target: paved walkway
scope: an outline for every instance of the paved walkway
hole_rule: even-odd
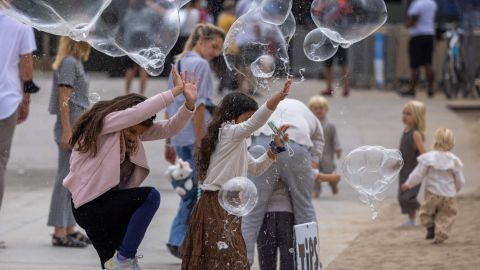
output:
[[[31,112],[28,121],[17,128],[7,173],[7,188],[0,214],[0,239],[5,240],[8,248],[0,250],[0,268],[8,270],[37,270],[42,269],[55,270],[59,269],[82,270],[99,268],[94,248],[80,249],[55,248],[50,245],[52,229],[45,226],[48,211],[57,158],[57,151],[53,139],[54,116],[48,114],[47,109],[51,83],[50,74],[37,76],[37,81],[43,89],[40,93],[32,98]],[[394,148],[398,146],[402,128],[400,119],[402,107],[406,101],[389,92],[354,90],[350,98],[335,97],[331,99],[329,118],[336,123],[345,155],[356,147],[368,144]],[[359,231],[372,224],[368,207],[359,201],[355,192],[344,182],[340,182],[340,195],[333,197],[325,185],[323,197],[315,201],[318,218],[321,242],[321,255],[323,263],[327,265],[355,238]],[[144,257],[141,262],[143,269],[157,269],[166,270],[180,269],[180,261],[170,255],[165,246],[168,235],[170,223],[176,211],[179,199],[171,189],[164,173],[168,165],[163,158],[163,142],[146,143],[147,153],[152,172],[145,184],[155,186],[161,190],[162,203],[139,251]],[[446,126],[456,131],[458,143],[455,152],[465,161],[467,180],[476,174],[474,161],[480,159],[480,143],[476,132],[480,130],[479,114],[459,115],[447,109],[443,96],[428,101],[421,92],[419,99],[427,102],[428,118],[428,145],[431,141],[431,136],[436,127]],[[92,74],[91,92],[97,92],[104,100],[123,93],[123,81],[119,79],[110,79],[100,75]],[[309,97],[323,89],[323,82],[311,80],[295,84],[290,95],[307,103]],[[165,88],[165,80],[150,80],[147,94],[149,96]],[[387,200],[380,205],[386,205],[396,199],[396,182],[388,191]],[[465,192],[477,187],[475,182],[468,182]]]

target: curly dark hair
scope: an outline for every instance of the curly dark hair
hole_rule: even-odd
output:
[[[81,115],[79,119],[74,124],[72,136],[69,143],[72,147],[76,147],[75,150],[84,153],[89,153],[93,158],[98,151],[97,146],[97,139],[103,127],[104,118],[110,113],[127,109],[132,107],[146,100],[145,96],[134,93],[123,95],[110,100],[96,102],[93,107]],[[152,127],[155,116],[149,118],[140,123],[147,127]]]
[[[197,149],[196,156],[197,178],[199,182],[203,182],[205,180],[207,171],[210,164],[211,155],[215,151],[218,141],[220,129],[223,123],[236,120],[241,115],[246,112],[255,111],[258,109],[258,103],[252,98],[246,94],[241,92],[232,92],[225,96],[216,110],[208,127],[207,132],[202,139],[201,148]]]

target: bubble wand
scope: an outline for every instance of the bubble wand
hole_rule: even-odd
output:
[[[277,127],[273,121],[269,121],[267,124],[274,133],[274,134],[279,136],[281,140],[288,149],[288,153],[290,157],[294,155],[294,151],[293,150],[286,139],[285,140],[286,135],[282,130]]]

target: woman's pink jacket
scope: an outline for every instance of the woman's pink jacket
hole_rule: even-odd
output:
[[[97,140],[97,144],[98,150],[96,156],[92,157],[89,153],[82,153],[74,150],[70,159],[70,172],[63,181],[63,185],[71,192],[73,201],[74,207],[77,208],[95,199],[114,187],[120,184],[120,134],[122,130],[140,123],[154,115],[166,107],[174,101],[174,97],[171,91],[167,91],[156,95],[133,107],[120,111],[110,113],[105,117],[102,130]],[[189,110],[184,105],[174,116],[167,120],[158,121],[141,136],[142,141],[156,140],[170,137],[181,131],[192,117],[194,112]],[[136,165],[131,177],[129,181],[121,184],[120,188],[127,188],[138,187],[145,179],[149,173],[149,169],[143,144],[139,143],[136,153],[130,156],[130,161]]]

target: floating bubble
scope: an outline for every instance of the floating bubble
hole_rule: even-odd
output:
[[[166,57],[178,39],[179,33],[179,7],[190,1],[187,0],[105,0],[101,1],[81,0],[0,0],[0,7],[6,9],[8,14],[40,30],[54,34],[68,36],[76,40],[86,41],[97,50],[114,57],[126,55],[142,67],[151,75],[156,76],[162,72]]]
[[[292,0],[263,0],[261,4],[260,12],[263,20],[268,23],[279,25],[283,24],[289,15],[292,7]]]
[[[383,25],[387,18],[387,9],[383,0],[313,0],[311,7],[311,16],[314,22],[318,27],[330,30],[324,32],[330,39],[337,43],[346,45],[355,43],[367,37]]]
[[[88,97],[90,104],[94,104],[100,100],[101,98],[99,94],[95,92],[91,92],[93,93],[90,93]]]
[[[134,61],[147,71],[150,75],[157,76],[163,71],[166,56],[173,47],[177,40],[179,35],[179,25],[178,2],[167,0],[157,0],[153,1],[139,0],[134,0],[129,2],[125,0],[117,0],[112,2],[95,24],[95,30],[91,32],[87,40],[94,48],[107,54],[113,56],[118,56],[127,55]]]
[[[296,31],[296,21],[294,16],[292,12],[290,12],[287,18],[282,25],[279,26],[281,32],[288,44],[293,37]]]
[[[0,9],[4,9],[8,15],[12,16],[21,21],[43,31],[58,35],[69,36],[76,40],[84,40],[88,35],[90,30],[103,11],[110,4],[111,0],[100,0],[96,1],[86,0],[48,0],[43,1],[33,0],[0,0]]]
[[[251,70],[252,64],[261,57],[270,56],[275,64],[274,73],[280,72],[288,70],[289,60],[286,40],[280,30],[279,26],[263,22],[261,18],[259,8],[256,8],[241,16],[232,26],[226,36],[223,52],[225,60],[229,69],[238,72],[246,77],[252,84],[257,85],[257,80]]]
[[[253,182],[247,178],[243,177],[237,177],[231,179],[224,184],[221,189],[218,195],[218,200],[221,206],[230,214],[238,216],[244,216],[251,212],[255,206],[257,202],[258,198],[257,194],[257,190]]]
[[[275,71],[275,59],[270,55],[262,55],[253,62],[252,63],[250,67],[251,71],[253,75],[254,76],[258,78],[268,78],[272,77]]]
[[[304,43],[304,52],[307,57],[311,60],[317,62],[324,61],[332,57],[337,51],[339,45],[328,38],[323,32],[321,28],[317,28],[308,33],[305,38]]]
[[[395,177],[399,172],[403,166],[403,161],[400,151],[393,149],[386,149],[380,146],[362,146],[354,150],[347,155],[343,163],[342,170],[347,183],[351,185],[359,194],[359,199],[370,206],[372,213],[372,219],[375,219],[378,213],[376,206],[374,205],[374,201],[382,201],[385,197],[384,193],[395,179]]]

